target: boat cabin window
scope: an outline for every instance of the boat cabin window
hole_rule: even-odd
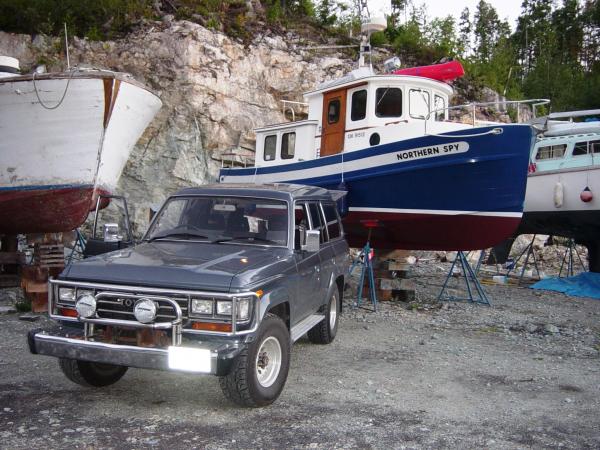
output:
[[[290,132],[282,134],[281,151],[281,159],[293,159],[295,152],[295,148],[296,132]]]
[[[265,137],[264,146],[264,161],[271,161],[275,159],[276,155],[276,151],[277,135],[269,135]]]
[[[352,94],[351,107],[351,121],[357,121],[365,119],[366,115],[367,101],[367,90],[360,90],[356,91]]]
[[[378,88],[376,91],[376,104],[375,113],[377,117],[400,117],[402,114],[402,90],[399,88]]]
[[[445,100],[442,96],[436,95],[434,97],[435,121],[444,121],[445,119],[445,112],[446,104]]]
[[[536,156],[536,160],[544,160],[561,158],[564,156],[567,145],[565,144],[559,144],[557,145],[553,145],[549,146],[539,147]]]
[[[600,140],[595,141],[587,141],[577,142],[574,147],[572,155],[577,156],[585,155],[595,153],[600,153]]]
[[[418,89],[410,89],[409,96],[410,111],[410,115],[412,118],[423,119],[427,117],[429,113],[429,109],[430,99],[429,92],[424,90]]]
[[[329,102],[328,107],[328,123],[330,124],[334,124],[338,122],[340,118],[341,103],[339,99],[334,99]]]

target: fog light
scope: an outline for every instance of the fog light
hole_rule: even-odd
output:
[[[135,318],[142,323],[149,323],[153,322],[156,317],[157,311],[157,307],[155,302],[149,299],[141,299],[135,304],[134,311]]]
[[[90,294],[84,294],[79,296],[77,300],[76,307],[77,312],[81,317],[85,318],[89,318],[94,316],[96,312],[96,300],[94,296]]]

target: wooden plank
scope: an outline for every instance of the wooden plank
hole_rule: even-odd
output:
[[[21,257],[22,254],[19,252],[12,252],[2,251],[4,252],[0,252],[0,264],[19,264]]]
[[[393,279],[380,279],[379,286],[381,290],[400,291],[416,291],[416,283],[410,279],[405,279],[395,278]]]

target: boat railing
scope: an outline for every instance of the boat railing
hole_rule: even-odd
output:
[[[511,107],[516,107],[516,123],[521,123],[521,110],[524,105],[530,107],[533,118],[537,117],[537,108],[550,103],[550,99],[529,99],[527,100],[503,100],[487,102],[475,102],[454,106],[435,109],[430,111],[424,120],[425,132],[427,135],[427,125],[431,117],[443,112],[445,118],[447,110],[449,118],[451,111],[464,110],[470,111],[470,124],[474,127],[476,126],[497,124],[497,122],[477,119],[477,112],[479,109],[492,108],[499,110],[502,105],[507,109]]]
[[[287,117],[286,114],[289,111],[291,114],[292,120],[290,121],[295,122],[296,120],[296,113],[295,106],[304,108],[308,107],[308,103],[286,100],[281,100],[282,104],[283,104],[282,109],[282,110],[284,117]]]
[[[254,166],[255,161],[254,154],[250,155],[247,155],[235,152],[226,152],[220,154],[221,158],[221,168],[250,167]]]

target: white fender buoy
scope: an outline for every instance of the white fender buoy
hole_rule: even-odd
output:
[[[593,200],[593,194],[589,187],[590,186],[586,186],[584,190],[580,193],[580,197],[581,201],[587,203]]]
[[[563,204],[564,196],[564,188],[563,184],[559,181],[555,184],[554,191],[554,204],[556,208],[561,208]]]

